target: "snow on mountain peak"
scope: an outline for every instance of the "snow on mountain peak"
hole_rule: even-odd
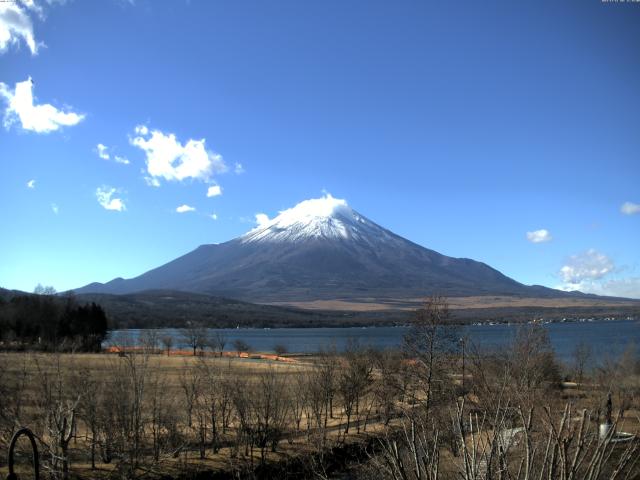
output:
[[[346,200],[334,198],[331,194],[327,194],[321,198],[305,200],[291,208],[280,212],[278,216],[272,220],[277,220],[281,223],[294,223],[300,221],[307,221],[313,218],[319,218],[330,217],[340,210],[347,211],[351,210],[348,206]]]
[[[325,194],[322,198],[305,200],[291,208],[280,212],[278,216],[269,220],[265,214],[255,215],[259,225],[241,238],[243,243],[249,243],[261,241],[294,241],[311,238],[350,238],[359,236],[359,226],[369,225],[369,228],[374,225],[351,209],[345,199],[338,199],[329,194]]]

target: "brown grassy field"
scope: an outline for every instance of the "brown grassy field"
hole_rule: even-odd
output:
[[[274,355],[265,354],[263,359],[257,354],[240,357],[234,352],[223,357],[212,355],[194,357],[185,352],[168,356],[164,353],[145,354],[140,350],[134,350],[123,356],[113,353],[92,354],[0,353],[3,380],[8,384],[15,384],[23,380],[20,403],[20,423],[31,427],[46,444],[54,441],[42,425],[48,412],[43,411],[38,398],[45,394],[42,383],[45,378],[64,385],[60,403],[68,402],[78,397],[83,400],[94,400],[93,395],[105,395],[105,391],[80,391],[81,378],[103,379],[102,387],[108,389],[115,371],[119,375],[125,372],[121,368],[127,358],[145,358],[144,374],[147,379],[162,379],[161,397],[163,402],[167,402],[178,418],[176,427],[184,434],[177,453],[164,452],[150,469],[157,475],[163,474],[176,475],[187,470],[226,470],[260,464],[263,460],[258,449],[238,453],[235,438],[239,428],[238,419],[230,419],[227,434],[220,434],[218,440],[220,447],[217,453],[211,452],[210,445],[206,446],[206,455],[200,455],[197,427],[188,425],[185,409],[185,389],[190,380],[204,368],[221,374],[219,388],[245,388],[244,394],[254,400],[265,392],[256,390],[256,384],[272,375],[278,378],[278,389],[294,388],[295,383],[313,372],[316,359],[306,357],[301,361],[285,361],[268,359]],[[266,451],[264,460],[271,463],[316,451],[316,445],[309,439],[318,435],[318,424],[311,416],[309,409],[300,413],[297,427],[294,418],[285,418],[281,428],[288,430],[276,451]],[[91,469],[87,456],[91,443],[91,431],[86,422],[79,420],[68,452],[74,474],[82,478],[110,477],[116,474],[116,463],[97,460],[95,469]],[[345,416],[337,400],[322,425],[323,433],[327,441],[356,442],[361,441],[366,430],[369,435],[382,427],[378,419],[368,419],[364,427],[361,422],[346,436],[344,432]],[[6,474],[6,464],[0,460],[0,473]],[[201,385],[202,391],[196,395],[206,395],[205,387]],[[148,399],[145,403],[148,410],[153,399]],[[206,410],[204,405],[194,406],[194,411],[199,408]],[[150,427],[143,428],[148,436]],[[106,404],[112,401],[106,396]],[[286,394],[282,391],[270,393]]]
[[[619,307],[623,306],[640,307],[640,302],[636,300],[611,298],[607,297],[597,298],[535,298],[504,296],[473,296],[469,297],[448,297],[449,308],[453,310],[495,308],[532,307],[562,308],[579,307]],[[318,300],[306,302],[274,302],[270,305],[291,306],[313,310],[368,311],[403,310],[413,310],[418,307],[425,301],[421,298],[405,299],[387,299],[383,300],[377,299],[364,298],[348,301],[338,299],[332,300]]]

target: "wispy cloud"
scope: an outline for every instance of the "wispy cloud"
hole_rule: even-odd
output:
[[[624,278],[609,279],[601,281],[589,280],[584,280],[576,284],[561,284],[555,288],[566,291],[579,291],[592,294],[618,297],[633,298],[640,299],[640,277],[630,277]]]
[[[625,202],[621,207],[621,212],[626,215],[631,215],[640,213],[640,204],[638,204],[631,202]]]
[[[541,229],[533,231],[526,233],[526,236],[529,241],[533,243],[540,243],[552,241],[552,237],[549,231],[545,229]]]
[[[117,189],[105,186],[103,187],[98,187],[96,191],[96,197],[99,203],[103,208],[107,210],[118,211],[122,211],[127,210],[123,200],[120,198],[113,197],[117,192]]]
[[[103,144],[99,143],[96,147],[96,151],[99,157],[100,158],[104,160],[109,160],[110,156],[108,152],[108,147]]]
[[[47,133],[58,130],[63,127],[76,125],[83,120],[84,115],[69,111],[63,111],[50,104],[34,104],[33,88],[34,84],[30,77],[25,81],[16,83],[13,92],[5,83],[0,83],[0,98],[4,99],[7,104],[4,116],[4,125],[7,129],[18,121],[23,129],[39,133]]]
[[[32,189],[34,189],[36,184],[36,180],[34,179],[30,179],[26,184],[27,188]]]
[[[53,213],[57,215],[59,212],[59,208],[57,204],[53,203],[51,204],[51,208],[53,212]]]
[[[191,212],[196,210],[196,208],[188,205],[186,204],[184,204],[176,208],[176,212],[179,213],[184,213]]]
[[[138,135],[146,136],[149,132],[149,130],[147,126],[145,125],[136,125],[134,129],[135,134]]]
[[[128,165],[131,162],[127,158],[109,153],[109,147],[101,143],[98,143],[95,150],[99,157],[104,160],[108,161],[112,160],[120,164]]]
[[[146,184],[151,187],[155,187],[157,188],[161,186],[160,181],[156,178],[148,176],[143,176],[143,178]]]
[[[595,294],[631,298],[640,298],[640,277],[631,277],[627,278],[613,279],[598,283],[583,286],[583,291]]]
[[[207,197],[214,197],[222,195],[222,188],[218,185],[213,185],[208,188],[207,193]]]
[[[224,172],[228,169],[221,155],[206,149],[205,139],[198,140],[190,139],[183,144],[179,141],[173,133],[164,133],[158,130],[150,130],[144,125],[137,125],[134,130],[136,136],[130,139],[131,144],[143,150],[146,155],[146,161],[147,177],[159,185],[161,179],[168,181],[180,181],[188,179],[195,179],[205,181],[209,181],[215,174]]]
[[[215,213],[213,213],[209,215],[210,218],[214,220],[217,220],[218,218],[217,214]]]
[[[234,173],[237,174],[241,174],[245,173],[245,169],[241,163],[235,163],[234,168]]]

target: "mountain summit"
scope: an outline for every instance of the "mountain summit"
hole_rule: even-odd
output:
[[[346,240],[367,242],[378,237],[390,239],[387,231],[356,212],[348,206],[346,201],[327,195],[323,198],[306,200],[289,209],[283,211],[276,217],[263,223],[240,238],[241,243],[262,243],[285,242],[301,243],[305,241],[323,239],[329,241]]]
[[[221,244],[203,245],[181,257],[132,279],[119,278],[104,284],[94,283],[77,290],[78,293],[108,293],[121,294],[154,289],[177,290],[218,295],[258,302],[285,302],[319,300],[391,299],[416,298],[435,293],[449,296],[510,295],[561,297],[570,294],[537,286],[525,286],[483,263],[469,259],[449,257],[411,242],[378,225],[349,207],[346,201],[327,195],[322,198],[306,200],[270,219],[266,219],[245,235]]]

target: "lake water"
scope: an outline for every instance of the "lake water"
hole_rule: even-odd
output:
[[[403,338],[408,331],[408,327],[368,327],[364,328],[289,328],[267,329],[219,329],[227,338],[226,349],[233,350],[233,340],[241,339],[251,346],[254,352],[272,352],[276,344],[284,345],[290,352],[303,353],[314,353],[334,346],[339,351],[345,348],[349,341],[357,340],[360,345],[383,349],[398,347],[402,344]],[[636,344],[640,350],[640,320],[613,320],[605,321],[552,323],[544,325],[556,354],[561,361],[569,362],[576,345],[582,341],[591,346],[593,358],[600,359],[616,356],[623,352],[629,345]],[[460,335],[466,335],[469,341],[483,347],[499,347],[510,342],[518,329],[518,325],[498,324],[496,325],[473,325],[461,327]],[[126,338],[133,345],[144,330],[114,330],[105,344]],[[156,331],[159,336],[171,335],[174,339],[174,348],[189,349],[179,329],[160,329]]]

